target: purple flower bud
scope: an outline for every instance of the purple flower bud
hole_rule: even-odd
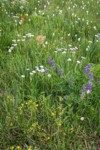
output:
[[[91,68],[91,64],[88,64],[88,65],[84,67],[84,73],[88,73],[89,72]]]
[[[56,65],[54,64],[53,63],[52,67],[55,71],[56,69]]]
[[[51,65],[54,70],[56,69],[55,61],[49,56],[47,60],[48,64]]]
[[[60,75],[64,74],[64,70],[63,69],[59,69],[58,72],[59,76]]]
[[[94,75],[91,71],[88,76],[90,80],[92,80]]]
[[[55,62],[51,57],[48,57],[47,62],[51,65],[53,66]]]
[[[46,70],[45,68],[44,74],[47,74],[48,72],[47,68]]]
[[[50,65],[51,60],[52,60],[50,56],[49,56],[47,60],[47,61]]]
[[[82,92],[86,92],[87,89],[85,85],[83,85],[82,88]]]
[[[90,80],[87,85],[87,90],[91,91],[92,89],[93,84],[92,83]]]

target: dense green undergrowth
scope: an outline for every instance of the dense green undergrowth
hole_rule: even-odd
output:
[[[2,0],[0,3],[0,11],[1,9],[0,18],[0,115],[0,150],[99,150],[100,146],[100,120],[100,75],[100,38],[99,9],[100,1],[98,0],[83,1],[73,0],[31,0]]]

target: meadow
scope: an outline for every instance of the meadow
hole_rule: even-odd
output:
[[[0,0],[0,150],[100,150],[100,0],[25,0]]]

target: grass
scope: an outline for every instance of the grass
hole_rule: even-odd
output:
[[[0,114],[0,150],[99,150],[100,146],[100,100],[100,51],[100,36],[99,13],[99,0],[91,1],[93,0],[88,1],[84,0],[83,1],[73,0],[68,1],[64,0],[60,1],[58,0],[20,0],[2,0],[0,3],[1,14],[0,12]]]

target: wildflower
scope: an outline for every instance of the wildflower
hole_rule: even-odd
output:
[[[39,68],[38,65],[37,67],[36,65],[35,67],[38,72]]]
[[[23,42],[25,42],[25,39],[20,40]]]
[[[48,57],[47,61],[49,65],[51,65],[53,69],[56,69],[55,61],[50,57]]]
[[[24,18],[21,18],[21,22],[24,22]]]
[[[48,45],[48,42],[46,40],[45,44]]]
[[[23,36],[24,40],[26,37],[27,36]]]
[[[18,39],[17,42],[20,42],[20,39]]]
[[[89,72],[91,68],[91,64],[88,64],[88,65],[84,67],[84,73],[88,73]]]
[[[63,124],[59,123],[58,122],[58,126],[61,126]]]
[[[62,54],[66,54],[66,51],[63,51]]]
[[[46,38],[46,36],[38,35],[37,37],[36,35],[36,40],[40,42],[43,42]]]
[[[30,72],[30,76],[34,75],[33,74],[33,72]]]
[[[51,116],[55,116],[55,112],[54,114],[52,111]]]
[[[45,74],[49,71],[45,68],[44,73]]]
[[[40,72],[44,73],[45,71],[45,69],[43,68],[41,68]]]
[[[68,58],[67,61],[70,62],[71,60],[71,58]]]
[[[52,36],[55,36],[55,33],[53,33]]]
[[[94,75],[91,71],[88,76],[90,80],[92,80]]]
[[[19,146],[15,147],[18,149],[16,150],[21,150],[21,147]]]
[[[21,75],[22,78],[25,78],[25,75]]]
[[[88,51],[89,50],[87,46],[86,51]]]
[[[50,137],[48,135],[47,140],[50,140]]]
[[[40,105],[36,104],[35,103],[35,107],[38,107]]]
[[[82,21],[84,21],[84,18],[82,18]]]
[[[79,35],[75,34],[75,38],[76,37]]]
[[[10,49],[7,51],[10,53],[13,51]]]
[[[92,27],[95,29],[93,30],[97,30],[96,26]]]
[[[16,40],[12,40],[12,42],[16,43]]]
[[[85,57],[81,56],[82,59],[87,59]]]
[[[90,43],[92,43],[92,41],[87,41]]]
[[[13,145],[12,147],[11,145],[10,150],[14,150],[15,149]],[[8,150],[9,150],[9,149],[8,148]]]
[[[87,94],[88,94],[92,91],[89,90],[87,90]]]
[[[26,0],[21,0],[21,2],[26,3]]]
[[[87,90],[91,91],[92,89],[93,84],[92,83],[90,80],[87,85]]]
[[[28,16],[28,14],[25,14],[25,16]]]
[[[59,51],[55,51],[56,55],[58,52]]]
[[[63,69],[59,69],[58,72],[59,76],[60,75],[64,74],[64,70]]]
[[[47,61],[50,65],[54,65],[55,61],[50,57],[48,57]]]
[[[22,21],[19,21],[19,25],[22,25]]]
[[[25,69],[28,71],[31,69],[27,68]]]
[[[48,9],[47,8],[46,4],[45,6],[44,4],[44,10]]]
[[[40,68],[43,69],[45,67],[41,65]]]
[[[83,85],[82,88],[82,92],[86,92],[86,88],[87,89],[85,85]]]
[[[79,41],[82,39],[78,38],[78,42]]]
[[[74,128],[73,127],[68,130],[70,131],[74,131]]]
[[[72,47],[72,45],[70,44],[67,46]]]
[[[51,78],[51,74],[48,74],[48,78]]]
[[[37,72],[34,70],[31,72],[34,74]]]
[[[83,121],[84,119],[84,117],[81,117],[80,120]]]
[[[80,64],[80,61],[77,60],[77,64]]]
[[[25,36],[28,38],[34,37],[35,36],[30,33],[27,33]]]
[[[32,150],[32,147],[30,145],[27,150]]]
[[[68,36],[70,36],[70,33],[68,33]]]

